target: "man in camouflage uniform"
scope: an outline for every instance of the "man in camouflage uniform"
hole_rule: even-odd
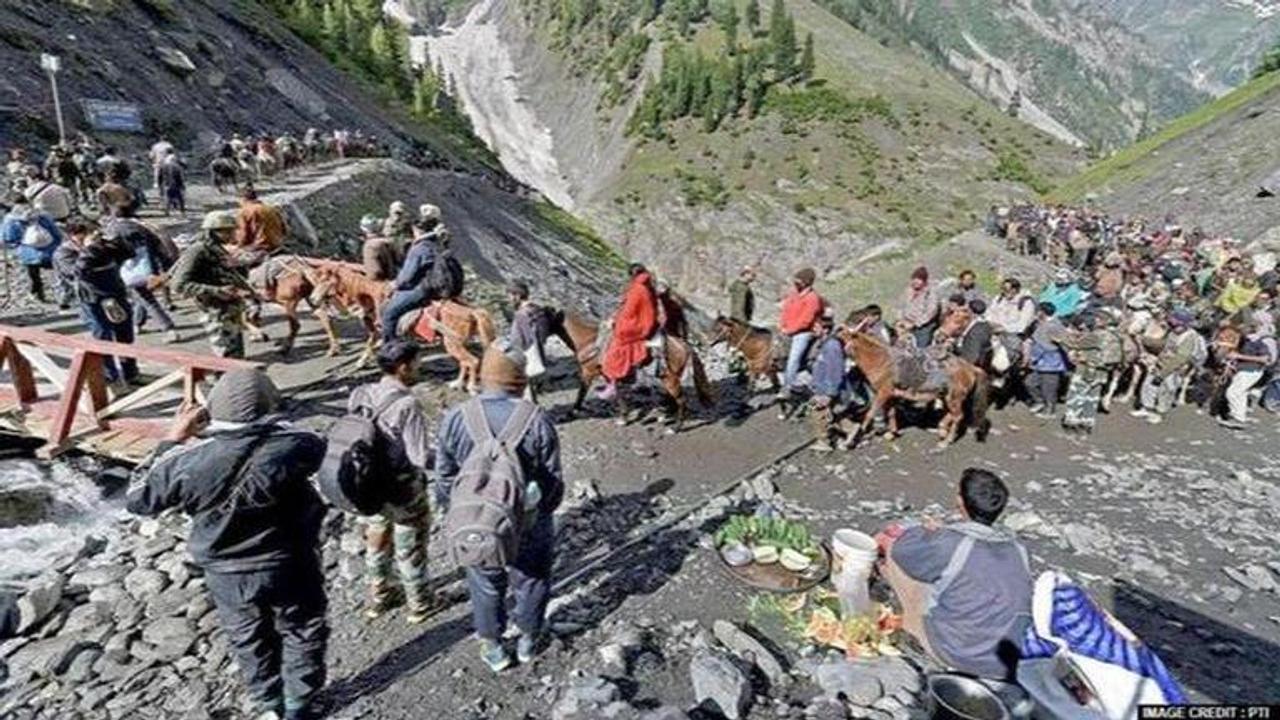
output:
[[[366,545],[365,558],[370,597],[365,614],[370,619],[381,617],[399,601],[393,585],[393,574],[398,575],[408,610],[407,621],[412,624],[422,623],[442,607],[429,585],[427,554],[431,514],[426,488],[426,472],[432,463],[427,419],[411,388],[417,381],[418,346],[398,339],[384,343],[378,352],[377,363],[383,375],[379,382],[356,388],[349,400],[349,412],[364,414],[372,418],[378,430],[384,455],[375,466],[381,471],[382,510],[366,519]]]
[[[181,255],[172,269],[170,277],[171,287],[181,294],[193,299],[201,310],[204,327],[214,354],[221,357],[243,358],[245,353],[243,331],[244,299],[253,293],[246,280],[234,267],[224,245],[231,242],[236,228],[236,217],[232,212],[214,211],[205,216],[199,236]]]
[[[1074,366],[1067,394],[1065,412],[1061,422],[1064,430],[1091,433],[1095,427],[1102,393],[1112,370],[1121,362],[1123,350],[1122,341],[1116,332],[1108,326],[1110,315],[1104,314],[1101,321],[1092,313],[1083,313],[1077,316],[1073,331],[1067,335],[1062,344],[1067,351]]]

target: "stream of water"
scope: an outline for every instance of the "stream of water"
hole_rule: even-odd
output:
[[[61,461],[50,463],[24,460],[0,460],[0,585],[17,585],[79,552],[90,538],[109,539],[116,531],[117,521],[126,516],[122,492],[107,494],[90,476]]]

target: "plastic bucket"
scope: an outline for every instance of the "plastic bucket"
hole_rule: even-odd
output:
[[[833,554],[844,563],[855,566],[869,566],[874,563],[878,556],[878,547],[874,538],[862,532],[847,528],[836,530],[831,539]]]
[[[836,570],[833,574],[833,583],[840,599],[842,614],[846,617],[869,615],[875,609],[869,591],[869,579],[879,553],[875,539],[854,529],[839,529],[834,533],[831,540]]]
[[[927,680],[927,708],[933,720],[1010,720],[1009,711],[999,696],[979,680],[963,675],[945,673],[931,674]]]

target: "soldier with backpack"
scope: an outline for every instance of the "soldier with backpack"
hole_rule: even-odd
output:
[[[498,343],[485,350],[480,373],[483,394],[449,410],[438,431],[436,498],[445,515],[444,536],[454,561],[465,570],[482,660],[496,673],[510,667],[511,657],[501,641],[507,622],[506,596],[509,581],[515,588],[515,624],[520,632],[515,658],[523,664],[532,661],[541,638],[551,588],[550,576],[554,558],[554,533],[552,517],[564,494],[558,435],[553,423],[537,405],[520,398],[527,382],[521,359]]]
[[[372,428],[368,468],[378,470],[365,480],[367,498],[360,501],[375,512],[367,513],[365,561],[371,595],[365,616],[375,620],[393,607],[398,599],[391,581],[393,563],[399,576],[411,625],[421,623],[441,608],[428,583],[427,553],[431,519],[425,474],[432,463],[427,419],[411,388],[417,381],[418,345],[396,339],[380,347],[376,360],[383,375],[379,382],[358,387],[349,399],[349,415],[330,429],[328,451],[320,472],[322,489],[326,487],[326,476],[343,472],[334,466],[349,455],[347,449],[366,435],[365,423]]]

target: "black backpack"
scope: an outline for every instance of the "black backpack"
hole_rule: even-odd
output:
[[[429,296],[434,299],[453,299],[461,296],[464,288],[465,276],[464,270],[461,264],[449,249],[441,248],[434,263],[427,271],[424,283]]]
[[[343,511],[359,515],[371,515],[377,513],[384,505],[386,484],[378,476],[385,473],[375,473],[375,469],[387,470],[387,448],[377,424],[378,418],[395,403],[410,395],[402,392],[391,395],[373,408],[363,408],[338,419],[328,430],[326,454],[316,475],[318,487],[321,495],[329,504]]]

